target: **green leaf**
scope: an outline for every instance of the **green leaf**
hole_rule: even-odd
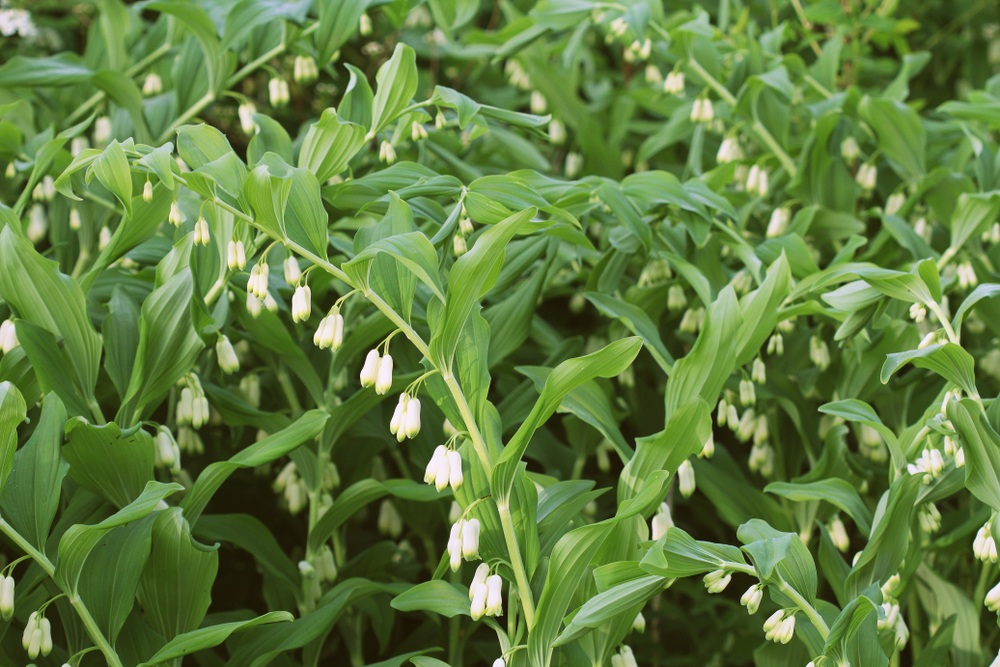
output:
[[[403,612],[426,611],[442,615],[450,618],[460,615],[470,615],[470,602],[467,588],[440,580],[431,580],[415,585],[394,598],[390,603],[393,608]]]
[[[663,343],[656,326],[647,314],[642,309],[623,300],[598,292],[586,292],[585,296],[600,312],[607,316],[616,318],[629,329],[631,333],[640,337],[645,347],[668,376],[671,372],[674,359]]]
[[[104,634],[111,642],[115,641],[134,606],[139,580],[151,551],[151,532],[155,517],[149,516],[132,523],[114,528],[101,537],[89,554],[78,582],[79,594]]]
[[[814,602],[816,598],[817,578],[815,565],[809,552],[796,533],[778,531],[761,519],[752,519],[738,528],[737,537],[745,545],[741,548],[749,555],[763,582],[777,585],[784,581],[810,602]],[[788,604],[780,599],[786,596],[778,590],[772,589],[772,597],[777,598],[779,604]]]
[[[18,389],[9,381],[1,381],[0,386],[0,489],[4,488],[10,475],[18,442],[17,435],[17,428],[26,418],[26,404]]]
[[[177,131],[177,146],[178,154],[191,170],[197,170],[228,155],[233,154],[233,150],[226,136],[216,128],[206,124],[181,126]]]
[[[374,136],[395,119],[409,103],[416,91],[418,83],[418,77],[416,69],[416,56],[414,50],[403,42],[399,42],[394,51],[393,56],[380,67],[376,75],[377,86],[372,108],[372,121],[369,136]]]
[[[613,342],[599,351],[586,356],[567,360],[555,368],[547,377],[542,392],[528,416],[508,443],[493,470],[490,487],[498,503],[504,503],[508,501],[516,472],[521,464],[521,459],[535,431],[555,412],[565,395],[587,381],[597,377],[612,377],[619,374],[633,362],[641,347],[641,340],[635,336]]]
[[[703,574],[726,566],[733,563],[746,567],[746,561],[742,551],[736,546],[696,540],[686,532],[675,526],[671,526],[665,535],[650,548],[640,563],[641,570],[667,578],[678,578]]]
[[[243,194],[254,210],[255,223],[277,241],[286,238],[285,225],[285,213],[293,182],[293,171],[277,154],[267,153],[259,165],[250,172],[243,186]]]
[[[978,404],[971,400],[967,399],[960,401],[950,401],[947,408],[948,417],[952,422],[960,438],[967,460],[965,468],[965,485],[974,496],[995,510],[1000,510],[1000,437],[986,418]]]
[[[997,218],[1000,213],[1000,191],[994,190],[983,193],[963,193],[959,195],[950,221],[951,237],[950,250],[957,250],[963,247],[968,239],[978,235],[985,231]]]
[[[867,96],[858,105],[858,114],[875,132],[878,138],[880,147],[889,159],[898,165],[912,181],[926,174],[925,155],[926,138],[924,129],[917,114],[912,108],[894,100],[874,98]]]
[[[330,178],[339,174],[346,168],[350,161],[364,145],[366,130],[361,125],[346,121],[339,116],[336,109],[331,107],[323,111],[320,119],[310,126],[303,140],[298,159],[298,166],[312,172],[320,183],[326,183]]]
[[[496,283],[503,265],[506,246],[521,226],[535,215],[535,209],[526,209],[494,225],[481,234],[472,248],[455,262],[449,275],[449,287],[440,326],[431,342],[431,354],[441,368],[450,368],[460,333],[473,308],[489,291]]]
[[[145,662],[141,663],[138,667],[150,667],[206,649],[220,645],[234,633],[243,630],[260,625],[291,621],[295,618],[289,612],[281,611],[270,612],[247,621],[230,622],[197,629],[179,635],[173,638]]]
[[[198,477],[194,485],[181,503],[187,520],[191,525],[195,524],[211,498],[231,474],[240,468],[256,467],[273,461],[286,455],[320,433],[329,417],[327,413],[317,410],[311,410],[300,417],[288,427],[270,435],[241,451],[226,461],[217,461],[207,466]]]
[[[139,597],[143,603],[144,615],[152,627],[164,637],[174,638],[199,627],[211,601],[211,590],[218,568],[218,551],[207,550],[192,540],[189,526],[180,508],[169,508],[159,514],[153,527],[152,552],[144,570],[139,585]]]
[[[60,346],[55,336],[47,330],[23,320],[15,320],[15,328],[20,344],[28,358],[42,391],[47,393],[52,392],[58,395],[72,415],[90,415],[91,411],[86,392],[74,383],[75,377],[65,372],[72,364],[65,346]]]
[[[672,475],[685,460],[701,451],[706,441],[712,432],[711,411],[707,403],[698,397],[680,406],[669,418],[666,427],[658,433],[636,439],[636,452],[621,473],[618,494],[619,501],[632,497],[640,490],[654,471],[662,470]]]
[[[5,227],[0,234],[0,297],[14,308],[20,317],[62,338],[69,362],[67,370],[74,374],[75,382],[85,399],[92,397],[97,378],[101,349],[100,337],[93,328],[82,290],[71,278],[59,272],[56,263],[41,257],[27,239],[20,237],[9,227]]]
[[[422,232],[410,232],[384,238],[370,245],[344,266],[345,270],[370,262],[376,256],[383,253],[393,257],[429,288],[442,303],[446,301],[440,281],[437,265],[438,258],[435,250],[429,239]]]
[[[931,370],[953,383],[971,396],[979,396],[975,381],[974,361],[971,355],[960,346],[952,343],[940,343],[920,349],[889,354],[882,368],[880,376],[882,383],[886,384],[894,373],[907,363],[911,363],[915,366]]]
[[[877,582],[881,583],[898,570],[899,566],[906,554],[909,546],[910,520],[915,509],[915,502],[922,485],[921,481],[922,475],[904,475],[895,479],[883,500],[884,510],[876,515],[868,542],[852,568],[846,583],[846,591],[848,595],[857,595],[870,585]]]
[[[895,467],[900,470],[906,466],[906,458],[894,432],[883,424],[878,416],[868,404],[856,399],[846,399],[825,404],[819,407],[820,412],[840,417],[848,421],[861,423],[875,429],[880,434],[887,444]]]
[[[536,623],[528,638],[528,660],[531,665],[549,665],[553,649],[553,643],[558,635],[562,620],[581,583],[590,572],[591,563],[613,531],[620,523],[649,511],[662,498],[669,475],[662,471],[653,474],[636,497],[620,505],[615,516],[600,522],[576,528],[562,537],[553,549],[544,585],[536,609]]]
[[[976,287],[963,301],[957,310],[952,321],[952,326],[957,332],[961,330],[962,324],[965,317],[974,307],[979,302],[985,299],[990,299],[1000,296],[1000,284],[983,284]]]
[[[152,437],[140,428],[129,429],[124,432],[114,422],[99,427],[88,423],[82,418],[78,417],[69,421],[65,428],[67,441],[63,453],[70,465],[69,474],[77,483],[99,495],[118,507],[125,507],[142,493],[147,481],[153,478],[154,453]]]
[[[330,62],[334,53],[354,34],[358,27],[360,18],[368,4],[368,0],[328,0],[317,4],[319,16],[318,27],[314,34],[313,39],[318,55],[318,64],[320,69]]]
[[[743,317],[732,286],[726,286],[707,311],[705,324],[689,354],[675,363],[673,373],[667,383],[664,400],[667,420],[679,406],[697,396],[710,405],[715,404],[725,382],[735,367],[736,335],[742,325]]]
[[[610,622],[617,616],[624,614],[631,614],[630,621],[634,619],[636,606],[644,603],[663,590],[668,581],[666,577],[654,575],[648,575],[617,585],[590,598],[579,610],[565,629],[554,642],[554,646],[560,646]]]
[[[132,212],[132,183],[128,160],[119,142],[113,140],[102,154],[92,163],[91,167],[98,179],[121,203],[131,218]]]
[[[743,321],[737,332],[736,353],[736,366],[741,366],[749,362],[760,353],[761,347],[772,333],[777,322],[780,307],[788,295],[791,287],[791,273],[786,255],[783,251],[780,256],[769,268],[765,279],[760,288],[747,295],[741,305]]]
[[[473,19],[479,10],[480,0],[429,0],[428,4],[435,24],[447,31],[452,31],[464,25]]]
[[[17,56],[10,58],[0,69],[0,88],[25,88],[49,86],[67,86],[83,83],[89,80],[93,73],[75,53],[64,52],[50,57],[36,58]]]
[[[159,402],[175,383],[188,372],[204,345],[192,324],[191,303],[193,292],[193,278],[190,270],[185,269],[175,274],[147,297],[142,306],[139,324],[139,346],[126,397],[119,412],[118,422],[131,424],[151,406]]]
[[[789,499],[795,502],[804,502],[822,500],[826,501],[841,509],[851,517],[863,533],[868,534],[871,528],[871,514],[852,485],[843,479],[832,478],[813,482],[801,483],[773,482],[764,488],[765,492],[772,493]]]
[[[75,524],[65,532],[60,540],[58,549],[59,557],[55,577],[64,590],[75,591],[85,564],[92,550],[110,530],[144,518],[161,507],[164,498],[184,488],[177,483],[165,484],[149,480],[142,494],[131,503],[111,516],[94,525]]]
[[[60,449],[66,417],[66,409],[56,395],[50,394],[45,398],[39,422],[27,443],[14,454],[12,467],[0,497],[0,511],[3,517],[13,528],[33,545],[44,552],[50,529],[58,509],[62,482],[69,466],[60,457]],[[16,440],[16,432],[11,424],[9,432]],[[2,431],[8,433],[8,424],[1,424]]]

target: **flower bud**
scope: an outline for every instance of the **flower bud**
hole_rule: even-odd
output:
[[[226,374],[231,374],[239,370],[240,364],[236,352],[227,336],[223,335],[218,338],[216,345],[216,352],[220,368]]]
[[[451,528],[447,549],[449,556],[449,563],[452,571],[456,572],[460,569],[462,560],[462,532],[464,524],[464,519],[459,519]]]
[[[420,398],[413,397],[406,404],[404,425],[407,438],[415,438],[420,431]],[[460,485],[462,475],[460,467],[458,476]],[[451,478],[454,479],[454,474]],[[461,463],[461,456],[459,460]]]
[[[885,215],[895,215],[899,213],[906,201],[906,195],[902,192],[895,192],[887,198],[884,208]]]
[[[865,163],[859,167],[855,177],[857,184],[866,192],[871,192],[875,187],[877,183],[877,168],[872,163]]]
[[[742,160],[745,156],[743,152],[738,139],[734,137],[725,137],[721,143],[716,155],[717,161],[720,165]]]
[[[386,165],[391,165],[395,162],[397,158],[395,150],[392,144],[388,141],[382,141],[380,145],[378,157],[379,161],[388,164]]]
[[[698,454],[699,458],[713,458],[715,451],[714,434],[710,432],[704,442],[701,450]]]
[[[492,667],[506,667],[506,663],[502,657],[498,658],[492,663]]]
[[[464,236],[460,234],[455,234],[453,237],[453,252],[456,257],[460,257],[465,254],[468,250],[467,242]]]
[[[485,614],[486,608],[487,598],[489,594],[489,590],[484,579],[484,583],[474,584],[470,589],[471,602],[470,611],[471,618],[475,621],[479,620]]]
[[[749,588],[741,597],[740,604],[747,608],[748,614],[754,615],[758,610],[763,598],[763,584],[755,584]]]
[[[401,535],[403,528],[402,519],[391,500],[386,499],[381,503],[377,522],[377,526],[380,533],[391,536],[394,540]]]
[[[184,219],[179,207],[178,201],[173,201],[171,204],[168,216],[168,221],[172,226],[178,227],[182,224]]]
[[[667,74],[663,82],[663,93],[671,95],[682,95],[685,90],[685,82],[684,73],[677,71],[673,71]]]
[[[399,399],[390,422],[390,433],[395,435],[400,431],[405,419],[407,406],[410,399],[408,395],[404,393],[399,396]]]
[[[985,606],[992,612],[996,613],[1000,612],[1000,582],[997,585],[990,589],[985,598]]]
[[[471,560],[479,558],[479,546],[481,527],[479,520],[473,518],[468,520],[463,524],[461,532],[462,548],[462,555],[465,560]]]
[[[308,320],[311,314],[311,289],[307,286],[301,285],[296,288],[292,298],[292,305],[291,310],[293,322],[300,322]]]
[[[246,262],[245,248],[243,242],[238,240],[231,240],[227,246],[227,266],[230,271],[242,270],[245,266]]]
[[[747,177],[745,188],[747,193],[751,195],[755,195],[763,198],[767,196],[769,191],[768,173],[756,164],[750,167]]]
[[[565,124],[561,121],[557,119],[554,119],[549,122],[548,134],[549,140],[553,145],[560,146],[564,144],[567,138],[567,130]]]
[[[82,222],[81,215],[78,208],[75,206],[71,206],[69,214],[69,228],[73,231],[79,231],[82,227]]]
[[[683,497],[688,498],[694,493],[696,487],[695,480],[695,472],[690,461],[686,459],[680,465],[677,471],[679,490]]]
[[[774,238],[782,236],[786,233],[791,219],[791,211],[786,207],[778,207],[772,212],[766,232],[766,238]]]
[[[668,309],[671,311],[678,311],[686,307],[687,301],[683,287],[679,285],[672,285],[668,290]]]
[[[852,163],[860,157],[861,151],[857,141],[852,137],[848,135],[841,143],[840,149],[842,158],[847,162]]]
[[[449,470],[448,479],[453,491],[458,491],[463,484],[464,480],[462,464],[462,458],[459,452],[455,451],[449,451],[447,455],[447,461]]]
[[[268,87],[270,105],[275,108],[280,108],[286,106],[290,100],[289,87],[287,81],[280,77],[274,77],[269,80]]]
[[[210,239],[210,230],[207,221],[203,216],[199,216],[194,226],[193,241],[195,245],[207,246]]]
[[[14,322],[9,319],[0,323],[0,349],[5,354],[9,352],[19,345]]]
[[[752,381],[744,379],[740,381],[739,386],[740,401],[743,406],[750,406],[754,405],[756,400],[755,391],[755,387]]]
[[[15,581],[13,577],[8,576],[3,578],[0,584],[0,616],[5,622],[10,621],[13,616],[15,599]]]
[[[661,539],[674,524],[672,520],[670,509],[668,504],[664,502],[660,504],[659,508],[653,517],[651,523],[651,537],[654,541]]]
[[[257,131],[257,125],[253,118],[256,112],[256,106],[251,102],[247,101],[239,105],[238,110],[238,117],[241,128],[246,135],[254,135]]]
[[[99,116],[94,123],[94,135],[93,133],[94,144],[101,145],[108,143],[112,136],[112,125],[110,119],[106,116]]]
[[[444,455],[437,459],[435,476],[434,477],[434,482],[436,490],[440,492],[449,486],[451,473],[451,461],[450,452],[446,451]]]
[[[295,57],[293,71],[293,78],[297,83],[306,84],[313,82],[318,78],[318,67],[316,62],[310,55],[300,56]]]
[[[371,349],[368,354],[360,374],[360,381],[363,388],[373,387],[378,376],[381,359],[377,349]]]
[[[732,574],[723,569],[719,569],[709,573],[703,578],[703,582],[707,590],[710,594],[716,594],[724,591],[732,579]]]
[[[144,185],[143,190],[142,196],[143,200],[147,203],[151,202],[153,198],[153,187],[151,181],[147,180]]]
[[[488,577],[486,583],[487,590],[486,611],[486,615],[497,617],[503,615],[502,600],[502,578],[495,574]]]
[[[22,636],[22,647],[27,650],[37,627],[38,613],[39,612],[35,611],[30,614],[25,626]]]
[[[392,385],[393,360],[390,354],[386,353],[381,359],[378,365],[377,373],[375,381],[375,390],[378,395],[383,395],[387,393]]]
[[[490,573],[490,567],[485,563],[481,563],[477,568],[472,582],[470,586],[469,594],[470,602],[473,598],[477,587],[481,586],[485,586],[485,583]],[[484,606],[485,604],[485,598],[484,600]]]
[[[837,514],[831,520],[827,526],[830,537],[833,543],[839,551],[846,553],[850,547],[850,539],[847,533],[845,525]]]
[[[424,482],[428,484],[434,484],[436,480],[437,474],[442,460],[447,460],[448,449],[443,445],[438,445],[435,450],[425,469],[424,478]]]
[[[566,178],[574,179],[581,173],[583,165],[583,156],[579,153],[572,151],[565,156],[565,167],[564,167]]]
[[[372,34],[373,28],[372,20],[367,13],[362,13],[362,14],[359,20],[359,32],[361,36],[368,36]]]
[[[40,204],[34,204],[29,212],[29,223],[26,231],[26,235],[31,242],[36,244],[45,238],[48,228],[48,222],[45,207]]]
[[[145,77],[142,89],[143,95],[148,96],[153,96],[162,92],[162,79],[155,73],[150,73]]]
[[[156,467],[163,468],[174,469],[179,468],[180,453],[178,445],[168,429],[160,426],[154,439],[154,462]]]

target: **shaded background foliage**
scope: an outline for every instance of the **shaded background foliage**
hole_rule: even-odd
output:
[[[371,84],[398,44],[410,45],[418,60],[415,100],[427,99],[438,84],[500,109],[551,115],[569,131],[565,143],[551,141],[542,120],[480,116],[470,125],[433,132],[434,109],[413,116],[432,132],[426,140],[409,142],[409,116],[365,144],[348,166],[353,180],[393,173],[367,191],[344,183],[322,184],[332,249],[346,260],[359,250],[355,233],[391,212],[393,189],[435,245],[442,266],[451,266],[450,236],[436,236],[468,190],[483,195],[470,217],[477,223],[499,223],[491,202],[513,211],[540,203],[553,220],[579,220],[585,233],[518,238],[507,251],[508,267],[484,305],[490,327],[490,399],[503,417],[505,442],[525,418],[541,385],[524,367],[550,367],[629,335],[630,329],[594,301],[594,292],[633,304],[654,323],[666,352],[677,360],[691,352],[701,327],[683,324],[730,286],[742,297],[785,252],[793,296],[780,299],[784,355],[766,354],[767,380],[755,389],[776,458],[767,477],[749,468],[747,439],[715,428],[716,457],[694,462],[698,491],[690,500],[670,493],[676,525],[700,540],[736,544],[736,528],[753,517],[805,537],[821,568],[819,597],[834,602],[842,569],[826,529],[836,510],[829,502],[795,502],[761,491],[770,481],[846,480],[870,513],[895,479],[881,454],[862,456],[864,427],[826,418],[820,407],[848,397],[870,403],[886,425],[919,455],[918,431],[947,386],[922,368],[906,368],[884,386],[878,377],[887,354],[912,349],[931,328],[907,321],[908,306],[868,287],[862,304],[824,298],[856,274],[829,275],[827,284],[808,283],[821,268],[860,261],[905,271],[925,256],[937,261],[953,313],[967,292],[943,257],[969,262],[983,283],[996,281],[997,244],[979,244],[979,234],[996,215],[991,199],[968,244],[955,242],[961,194],[1000,189],[996,144],[998,6],[990,2],[626,3],[636,24],[656,23],[653,54],[629,63],[632,36],[607,40],[614,4],[594,23],[589,2],[368,2],[372,33],[359,35],[357,20],[335,22],[343,36],[326,44],[301,36],[324,10],[352,3],[197,2],[210,21],[207,37],[178,13],[184,2],[125,4],[25,2],[39,33],[0,44],[2,115],[0,157],[22,165],[0,184],[1,201],[14,208],[47,136],[97,113],[111,117],[112,138],[156,146],[177,139],[176,128],[198,119],[220,129],[239,158],[252,166],[270,149],[292,163],[310,125],[330,106],[361,123],[365,104],[345,110],[352,73]],[[208,307],[194,308],[194,328],[207,346],[195,366],[218,418],[199,431],[205,451],[185,450],[183,471],[156,475],[188,486],[212,462],[225,460],[314,406],[333,411],[355,392],[360,358],[392,328],[358,298],[347,303],[348,322],[362,330],[336,357],[311,345],[312,328],[293,327],[286,311],[293,286],[273,280],[280,315],[248,313],[241,275]],[[326,644],[273,659],[279,666],[350,657],[358,665],[436,646],[447,647],[438,657],[454,665],[490,662],[498,653],[493,634],[466,623],[392,610],[387,600],[434,573],[446,540],[450,503],[412,489],[394,504],[404,530],[393,536],[379,500],[364,504],[335,536],[339,581],[359,577],[397,586],[358,601],[337,621]],[[930,496],[941,513],[941,529],[923,532],[909,512],[899,521],[915,524],[912,540],[906,539],[907,615],[912,641],[894,661],[939,664],[928,646],[943,640],[954,664],[985,664],[998,638],[993,616],[980,605],[996,571],[970,568],[969,544],[991,509],[960,492],[962,473],[953,468]],[[264,547],[239,548],[217,515],[249,514],[264,524],[280,545],[282,575],[294,578],[316,516],[290,512],[271,486],[288,459],[234,472],[193,532],[203,543],[221,542],[209,621],[222,622],[306,604],[262,572]],[[647,345],[634,366],[616,379],[594,382],[600,430],[569,405],[533,437],[526,467],[540,487],[568,479],[591,480],[599,490],[617,486],[623,466],[605,440],[626,442],[658,432],[669,416],[662,399],[666,377]],[[743,581],[711,597],[696,580],[682,578],[646,607],[647,633],[627,638],[643,664],[749,664],[803,664],[812,657],[805,645],[760,648],[762,615],[749,618],[738,603]],[[121,216],[113,190],[99,177],[80,205],[60,196],[45,205],[49,227],[34,247],[86,284],[86,310],[99,332],[122,294],[136,311],[159,282],[154,273],[182,237],[164,224],[117,263],[91,272],[101,229]],[[358,420],[331,445],[341,485],[324,489],[314,447],[291,454],[317,494],[372,479],[416,479],[441,436],[443,415],[427,409],[421,437],[401,448],[385,433],[392,405],[359,400]],[[1000,389],[994,358],[1000,308],[987,298],[970,317],[961,343],[979,364],[974,382],[986,400]],[[770,146],[744,139],[748,159],[718,166],[716,155],[726,136],[753,135],[757,119],[798,168],[794,177]],[[670,172],[701,198],[655,199],[672,182],[637,183],[622,203],[615,180],[656,170]],[[880,173],[873,195],[856,186],[857,163],[839,159],[840,140],[851,134]],[[322,55],[334,41],[339,54],[311,85],[291,80],[294,55]],[[213,351],[216,329],[240,344],[241,375],[231,378],[218,369]],[[689,77],[687,95],[667,95],[645,76],[647,59],[665,74],[676,66]],[[571,527],[614,515],[618,503],[610,491],[572,512]],[[223,257],[194,260],[193,293],[210,295]],[[109,419],[123,401],[107,370],[98,380],[95,400]],[[177,388],[141,415],[145,423],[174,425]],[[317,305],[346,293],[342,283],[314,270],[310,282]],[[28,398],[45,386],[23,364],[0,367]],[[688,120],[695,95],[711,96],[722,128]],[[758,162],[771,172],[770,194],[745,193],[746,168]],[[58,86],[15,56],[42,57],[59,53]],[[275,73],[290,81],[290,105],[271,106],[267,85]],[[796,213],[785,234],[766,233],[771,211],[785,204]],[[728,104],[689,67],[699,61],[739,103]],[[419,369],[421,356],[405,344],[392,345],[397,368]],[[253,101],[260,134],[242,131],[237,106]],[[734,405],[750,359],[726,381],[723,396]],[[261,381],[260,405],[251,407],[238,378],[249,375]],[[386,169],[376,156],[386,138],[395,144],[400,164]],[[146,70],[162,78],[163,92],[139,97]],[[181,198],[188,232],[199,211],[199,196]],[[431,298],[421,287],[414,317],[423,331]],[[813,337],[829,344],[832,366],[819,369]],[[222,213],[209,213],[214,237],[234,223]],[[850,521],[850,554],[869,542]],[[12,630],[3,641],[5,655],[23,658]],[[886,209],[894,193],[906,195],[895,223]],[[221,651],[191,658],[198,665],[224,664]],[[63,149],[49,172],[57,177],[73,158]],[[681,287],[687,305],[669,307],[672,287]],[[533,169],[507,182],[475,179]],[[272,275],[281,276],[281,247],[271,257]],[[71,205],[84,220],[79,232],[70,228]],[[597,590],[586,583],[571,610]],[[71,461],[67,492],[81,483]],[[191,145],[216,139],[191,131]],[[205,98],[215,76],[221,94]],[[639,561],[635,552],[608,560]],[[584,659],[566,651],[565,664]]]

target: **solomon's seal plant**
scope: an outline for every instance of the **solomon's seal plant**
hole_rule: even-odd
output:
[[[0,2],[0,562],[0,664],[134,667],[379,665],[533,667],[672,665],[987,665],[1000,650],[997,540],[1000,536],[1000,150],[1000,10],[989,2],[777,3],[568,0],[212,0],[103,1],[95,4]]]

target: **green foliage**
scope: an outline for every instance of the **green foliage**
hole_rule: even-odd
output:
[[[1000,539],[1000,146],[999,8],[990,2],[782,3],[555,0],[182,0],[16,3],[0,7],[0,525],[1,663],[80,666],[301,665],[572,667],[587,665],[986,665],[997,645],[996,539]]]

